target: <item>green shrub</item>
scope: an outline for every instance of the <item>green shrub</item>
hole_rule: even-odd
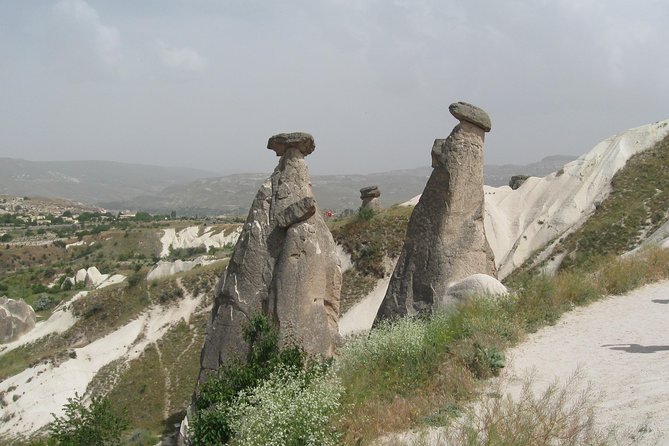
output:
[[[293,344],[280,349],[278,330],[266,316],[257,314],[243,328],[243,336],[248,346],[246,361],[231,360],[226,363],[200,387],[195,400],[196,413],[191,426],[192,442],[193,446],[201,446],[213,444],[224,444],[232,438],[234,431],[231,424],[230,409],[242,393],[254,388],[270,377],[275,370],[281,367],[297,370],[305,370],[316,375],[323,367],[319,363],[308,360],[306,353]]]
[[[329,425],[330,420],[340,406],[341,385],[332,373],[310,373],[304,370],[280,366],[266,379],[259,383],[257,387],[241,392],[239,396],[227,410],[235,445],[244,446],[280,446],[289,445],[312,446],[325,446],[338,444],[338,435]]]
[[[43,293],[36,299],[32,306],[35,311],[43,311],[48,310],[54,307],[57,302],[49,294]]]
[[[107,398],[93,397],[90,407],[86,407],[82,401],[82,397],[75,393],[75,398],[68,398],[68,402],[64,406],[64,417],[59,417],[53,414],[54,420],[49,426],[50,444],[67,446],[112,445],[119,445],[122,432],[128,427],[128,422],[123,414],[119,415],[112,411],[110,402]]]
[[[177,286],[173,286],[175,287],[170,287],[162,290],[158,297],[161,303],[166,303],[170,301],[177,300],[183,298],[184,294],[183,289]],[[133,274],[135,277],[138,273]],[[129,281],[129,286],[132,286]]]
[[[360,208],[357,215],[359,219],[367,221],[371,220],[374,216],[375,214],[374,210],[370,208]]]
[[[134,272],[128,277],[127,282],[127,286],[132,288],[136,286],[143,280],[144,276],[143,274],[138,271],[137,271],[135,272]]]

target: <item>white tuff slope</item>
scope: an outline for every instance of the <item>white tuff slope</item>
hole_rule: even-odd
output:
[[[613,136],[599,143],[588,153],[565,165],[561,172],[557,172],[542,178],[529,178],[517,191],[507,187],[485,187],[486,209],[486,233],[502,278],[521,265],[535,252],[553,240],[580,226],[593,212],[597,203],[603,201],[610,191],[611,180],[617,171],[621,169],[630,157],[652,147],[669,133],[669,120],[628,130]]]
[[[109,334],[83,347],[72,349],[77,355],[57,365],[50,362],[42,362],[0,382],[0,393],[5,392],[5,401],[12,401],[2,412],[2,416],[8,416],[9,420],[0,424],[0,444],[4,440],[34,433],[52,421],[51,413],[61,416],[63,405],[77,393],[83,396],[89,384],[102,367],[115,360],[121,359],[126,363],[140,356],[147,346],[157,341],[164,336],[169,329],[181,320],[189,321],[190,317],[197,312],[207,310],[202,308],[203,296],[192,296],[182,287],[185,296],[177,304],[168,306],[152,306],[132,321]]]
[[[192,226],[176,232],[174,228],[165,229],[163,235],[160,240],[162,247],[160,256],[165,257],[169,255],[170,246],[174,249],[205,246],[207,249],[211,246],[218,248],[235,244],[241,232],[242,224],[238,227],[228,234],[225,230],[214,234],[213,227],[206,227],[201,235],[199,226]]]

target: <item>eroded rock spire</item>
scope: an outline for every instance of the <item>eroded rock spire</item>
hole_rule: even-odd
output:
[[[341,271],[333,239],[317,207],[305,159],[315,148],[313,136],[305,133],[284,133],[269,138],[268,147],[280,157],[278,165],[271,176],[261,186],[255,198],[227,269],[216,287],[214,307],[201,357],[200,383],[223,363],[233,357],[243,358],[248,348],[242,337],[242,324],[256,313],[265,313],[278,325],[281,336],[295,341],[311,354],[331,355],[339,338],[337,325],[341,284]]]
[[[429,312],[447,298],[446,290],[450,284],[473,274],[480,273],[496,276],[493,254],[486,239],[483,218],[484,204],[483,181],[483,149],[485,133],[491,129],[490,119],[484,110],[466,103],[460,102],[451,104],[449,110],[460,122],[446,139],[436,139],[431,152],[433,171],[421,197],[410,218],[404,245],[383,301],[377,314],[376,321],[383,319]]]

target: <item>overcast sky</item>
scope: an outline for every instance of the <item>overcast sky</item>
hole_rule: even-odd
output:
[[[318,148],[308,159],[312,173],[365,173],[429,165],[433,139],[447,136],[457,122],[448,112],[449,103],[461,100],[478,105],[490,113],[493,128],[485,141],[486,164],[529,163],[554,154],[584,154],[600,140],[628,128],[669,118],[669,1],[644,0],[300,0],[0,0],[0,156],[38,160],[98,159],[202,168],[211,171],[270,171],[277,161],[265,147],[270,135],[290,130],[313,133]]]

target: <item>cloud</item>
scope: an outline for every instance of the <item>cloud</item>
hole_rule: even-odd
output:
[[[119,68],[121,61],[121,39],[119,30],[112,26],[105,25],[96,10],[83,0],[61,0],[53,6],[55,11],[60,18],[64,19],[66,25],[77,29],[71,29],[72,34],[85,33],[87,38],[91,38],[91,45],[97,57],[106,67],[113,68]],[[76,45],[76,38],[67,42],[71,45]]]
[[[205,70],[207,66],[207,62],[199,53],[192,49],[186,47],[182,48],[170,47],[162,42],[158,42],[158,48],[159,54],[162,61],[166,66],[177,70],[189,72],[201,72]]]

